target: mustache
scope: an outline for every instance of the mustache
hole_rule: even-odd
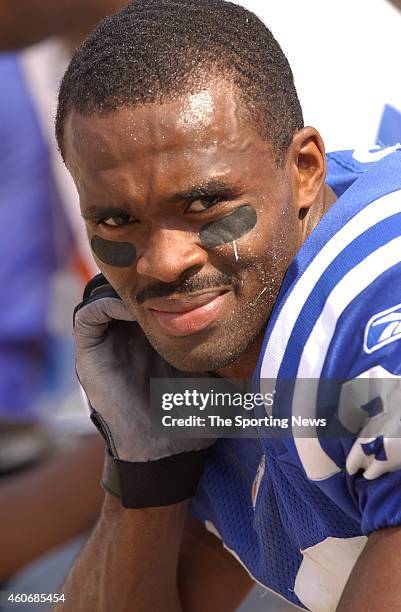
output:
[[[146,300],[151,299],[167,297],[177,294],[190,294],[197,291],[212,289],[218,289],[224,286],[235,287],[235,279],[231,276],[221,273],[217,273],[201,276],[193,276],[184,279],[180,279],[173,283],[167,284],[163,283],[159,283],[146,287],[138,292],[134,298],[138,305],[142,305]]]

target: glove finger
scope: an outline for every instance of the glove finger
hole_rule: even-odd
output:
[[[74,336],[77,342],[81,338],[86,338],[99,339],[104,335],[110,322],[114,320],[127,321],[135,321],[135,317],[130,312],[124,303],[118,298],[101,298],[83,305],[76,311],[74,319]]]
[[[101,288],[107,288],[112,289],[108,281],[103,274],[98,274],[89,281],[86,286],[84,292],[83,297],[83,301],[85,301],[93,296],[95,292]]]

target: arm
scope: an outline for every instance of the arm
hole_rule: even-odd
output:
[[[176,570],[187,502],[160,508],[128,509],[122,508],[120,501],[107,494],[102,514],[96,527],[61,590],[65,594],[66,602],[54,610],[80,612],[91,610],[102,612],[113,610],[121,612],[131,612],[134,601],[136,612],[160,611],[177,612],[181,610],[177,589]]]
[[[383,529],[373,533],[369,536],[367,544],[352,572],[340,601],[337,612],[381,612],[385,610],[401,610],[401,527]]]
[[[152,437],[152,420],[157,414],[149,399],[149,380],[153,377],[168,377],[173,383],[175,372],[154,351],[122,301],[103,277],[97,277],[88,285],[83,301],[75,310],[74,329],[77,353],[77,373],[90,402],[91,417],[106,440],[108,448],[102,482],[108,493],[100,520],[66,582],[64,589],[67,601],[67,610],[105,612],[109,610],[130,611],[134,604],[136,612],[155,611],[172,612],[189,609],[187,602],[193,588],[185,588],[189,578],[180,578],[181,599],[178,586],[178,561],[182,541],[186,550],[188,537],[183,535],[188,500],[193,496],[213,439]],[[215,558],[208,562],[201,562],[203,552],[210,549],[192,540],[189,545],[191,551],[181,567],[203,568],[202,572],[214,572]],[[222,555],[226,555],[220,543],[216,542]],[[199,580],[189,571],[193,583]],[[213,585],[213,580],[206,584],[207,588]]]
[[[218,538],[207,531],[201,523],[188,513],[185,528],[178,569],[179,590],[184,610],[191,612],[203,612],[207,610],[217,610],[221,612],[232,612],[238,608],[255,584],[249,575],[236,559],[224,548],[222,543]]]
[[[83,437],[77,445],[44,463],[21,474],[6,478],[0,482],[0,524],[2,528],[2,553],[0,557],[0,579],[4,580],[25,564],[54,547],[88,530],[96,520],[100,511],[103,492],[98,484],[104,453],[104,443],[96,436],[92,435]]]
[[[3,0],[0,4],[0,52],[25,47],[51,36],[75,33],[83,36],[90,30],[97,21],[121,8],[124,4],[123,0],[59,0],[55,2],[51,0],[21,0],[14,2]]]
[[[161,508],[123,509],[119,502],[107,494],[103,510],[98,524],[61,590],[65,594],[66,602],[54,610],[81,612],[89,610],[105,612],[111,609],[121,612],[131,612],[135,601],[135,612],[176,612],[180,611],[201,612],[208,609],[217,609],[221,612],[234,611],[254,584],[244,570],[224,548],[219,540],[207,532],[197,521],[187,514],[187,502]]]

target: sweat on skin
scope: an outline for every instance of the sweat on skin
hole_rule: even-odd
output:
[[[72,110],[65,123],[66,158],[80,195],[82,213],[99,267],[131,311],[156,351],[176,368],[191,372],[217,371],[238,358],[248,360],[249,349],[257,356],[263,330],[289,263],[308,231],[308,215],[299,215],[300,209],[308,210],[320,195],[316,218],[324,201],[324,158],[319,137],[311,127],[296,136],[297,157],[303,156],[301,167],[292,160],[278,169],[269,143],[262,137],[243,111],[236,91],[220,79],[197,94],[188,94],[177,100],[118,109],[112,112],[84,116]]]
[[[204,225],[199,232],[200,242],[207,248],[211,248],[223,245],[237,240],[241,238],[255,227],[257,222],[257,218],[256,211],[250,206],[243,206],[222,218]],[[116,242],[105,240],[96,234],[91,241],[91,246],[95,256],[105,264],[116,267],[128,267],[134,264],[136,260],[136,250],[133,244],[122,242]]]
[[[255,227],[257,222],[257,214],[252,206],[247,205],[239,208],[217,220],[205,224],[199,231],[199,240],[205,248],[214,248],[229,243],[233,243],[241,238]],[[91,246],[95,256],[107,265],[119,267],[127,267],[134,264],[136,260],[136,250],[134,245],[106,240],[95,234],[91,241]],[[186,112],[180,115],[177,122],[184,130],[196,127],[201,122],[209,119],[213,105],[213,100],[209,92],[203,91],[189,97],[186,107]]]

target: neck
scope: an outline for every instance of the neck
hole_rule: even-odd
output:
[[[312,206],[310,211],[312,214],[307,216],[307,221],[305,225],[302,241],[303,242],[316,227],[320,222],[323,217],[328,211],[335,202],[336,202],[337,198],[333,190],[325,183],[319,199],[322,204]]]

